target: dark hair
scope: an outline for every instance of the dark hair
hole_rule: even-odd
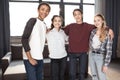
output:
[[[73,14],[73,16],[75,11],[79,11],[82,15],[83,13],[81,9],[74,9]]]
[[[63,23],[63,19],[62,16],[58,15],[54,15],[51,20],[52,21],[50,30],[52,30],[54,28],[53,21],[55,17],[60,17],[60,18]]]
[[[41,2],[38,7],[38,11],[42,5],[45,5],[49,7],[49,12],[51,9],[51,8],[49,4],[45,2]]]

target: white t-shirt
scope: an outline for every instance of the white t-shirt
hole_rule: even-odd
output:
[[[49,54],[50,52],[49,57],[55,59],[59,59],[64,57],[68,55],[67,54],[65,47],[65,42],[68,38],[64,32],[64,31],[60,29],[60,31],[56,30],[58,29],[53,28],[50,32],[47,33],[47,40],[49,52]]]
[[[46,31],[46,26],[44,22],[38,19],[37,20],[34,26],[31,34],[29,40],[29,44],[31,48],[30,52],[32,57],[33,58],[39,60],[43,59],[43,51],[45,43]],[[24,50],[23,48],[23,59],[28,59]]]
[[[101,43],[99,39],[99,36],[95,35],[94,35],[92,43],[92,47],[95,49],[101,48],[100,47]]]

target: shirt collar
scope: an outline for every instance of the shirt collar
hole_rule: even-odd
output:
[[[61,32],[61,28],[59,31],[55,28],[52,29],[52,30],[57,32]]]

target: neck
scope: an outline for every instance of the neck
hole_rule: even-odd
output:
[[[61,29],[59,28],[54,28],[58,31]]]
[[[37,18],[42,21],[44,20],[40,17]]]
[[[98,31],[101,31],[101,28],[97,28]]]
[[[99,36],[101,33],[101,29],[99,28],[97,28],[97,30],[96,34]]]
[[[82,24],[84,22],[80,21],[76,21],[77,24]]]

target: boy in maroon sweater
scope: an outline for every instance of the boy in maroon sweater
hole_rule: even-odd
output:
[[[91,32],[95,27],[96,26],[86,23],[85,23],[82,21],[83,15],[82,11],[80,9],[76,9],[73,11],[73,15],[76,21],[76,23],[71,23],[73,24],[67,25],[64,29],[65,33],[69,36],[69,41],[68,39],[69,43],[68,49],[69,55],[69,61],[70,59],[69,64],[69,80],[75,80],[76,78],[76,66],[78,59],[79,61],[79,68],[80,66],[79,71],[80,69],[79,74],[80,72],[79,76],[79,80],[85,80],[85,75],[87,67],[87,58],[88,60],[87,54],[89,47],[89,37]],[[112,38],[113,35],[113,32],[110,28],[109,32]]]

